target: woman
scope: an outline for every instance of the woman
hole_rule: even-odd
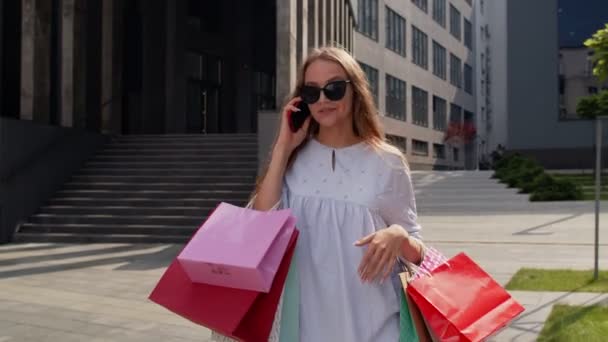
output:
[[[416,222],[416,207],[408,168],[404,158],[398,149],[384,142],[384,136],[364,72],[349,53],[339,48],[328,47],[314,50],[302,65],[293,98],[282,111],[279,131],[267,170],[258,183],[253,208],[259,210],[271,210],[279,201],[281,207],[291,208],[300,231],[296,254],[300,299],[300,341],[311,342],[334,341],[399,341],[399,290],[392,281],[385,281],[393,275],[398,257],[417,264],[422,258],[423,246],[419,239],[420,226]],[[300,101],[307,103],[312,113],[299,131],[292,133],[286,118],[290,111],[297,111],[296,104]]]

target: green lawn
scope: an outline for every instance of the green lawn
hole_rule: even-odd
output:
[[[599,278],[597,281],[593,281],[593,271],[557,270],[550,270],[522,268],[514,275],[506,286],[506,289],[511,290],[536,291],[553,291],[576,292],[595,292],[608,293],[608,271],[600,271]]]
[[[558,304],[554,306],[550,315],[537,341],[542,342],[569,342],[573,341],[596,342],[602,342],[607,340],[608,332],[608,307],[604,306],[571,306]]]

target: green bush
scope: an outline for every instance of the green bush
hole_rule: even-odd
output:
[[[583,199],[583,193],[580,187],[571,181],[563,179],[557,179],[550,177],[552,179],[551,184],[546,184],[537,188],[532,194],[530,198],[531,201],[554,201],[577,200]]]
[[[515,187],[521,189],[520,193],[531,193],[530,200],[535,201],[579,200],[583,198],[583,190],[573,182],[567,179],[558,179],[550,175],[545,173],[543,167],[535,160],[518,154],[514,154],[503,158],[496,163],[495,172],[493,176],[510,187]]]

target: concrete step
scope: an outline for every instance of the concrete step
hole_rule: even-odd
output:
[[[147,225],[140,224],[124,225],[100,224],[91,225],[83,224],[44,224],[24,223],[19,228],[19,233],[48,233],[97,235],[102,234],[116,234],[139,235],[157,235],[181,236],[190,237],[200,227],[185,226]]]
[[[241,142],[219,141],[206,141],[202,142],[190,141],[125,141],[123,142],[109,142],[103,147],[106,149],[152,149],[156,150],[163,149],[257,149],[258,145],[257,142]]]
[[[75,244],[92,243],[123,243],[127,244],[146,243],[163,243],[184,244],[188,242],[190,237],[175,235],[154,235],[132,234],[84,234],[76,233],[72,234],[66,233],[15,233],[13,240],[17,243],[71,243]]]
[[[196,207],[200,208],[209,207],[216,207],[220,202],[225,202],[242,207],[246,206],[248,200],[238,200],[234,199],[228,200],[217,198],[207,198],[203,199],[195,198],[117,198],[112,199],[93,197],[64,197],[52,199],[48,204],[52,206],[68,206],[87,207],[110,206],[125,206],[148,207]]]
[[[47,224],[84,224],[93,225],[100,224],[121,225],[142,224],[146,225],[148,224],[159,225],[180,226],[199,227],[206,218],[204,215],[196,216],[186,216],[176,215],[172,216],[166,215],[150,215],[146,216],[134,215],[91,214],[87,215],[75,214],[71,215],[65,214],[50,214],[40,213],[32,216],[29,221],[30,223]]]
[[[252,191],[254,187],[253,183],[236,182],[230,183],[172,183],[164,182],[148,183],[118,182],[69,182],[64,185],[64,190],[105,190],[128,191],[162,190],[186,191],[223,190]]]
[[[153,215],[168,216],[207,216],[216,207],[174,206],[153,207],[131,206],[122,206],[116,205],[104,206],[100,205],[96,206],[81,206],[59,205],[49,205],[41,208],[39,213],[46,214],[69,215],[108,215],[131,216],[149,216]]]
[[[218,170],[217,169],[223,170],[227,168],[230,169],[243,167],[248,169],[257,168],[257,161],[229,161],[217,160],[213,161],[209,160],[207,161],[188,162],[178,161],[90,161],[85,163],[85,167],[90,168],[105,168],[118,169],[125,168],[132,169],[136,168],[145,169],[168,168],[176,168],[180,167],[186,169],[196,169],[205,168]]]
[[[77,175],[72,177],[72,182],[83,183],[160,183],[173,183],[186,184],[195,183],[205,184],[210,183],[214,184],[219,183],[244,183],[249,184],[251,188],[255,182],[256,177],[253,175],[233,175],[197,176],[178,176],[166,175],[162,176],[132,175],[106,175],[102,176],[96,175]]]
[[[176,148],[135,148],[113,147],[101,150],[97,155],[99,156],[134,155],[151,155],[155,156],[174,155],[232,155],[236,156],[247,155],[257,155],[257,148],[250,147],[242,148],[222,148],[218,147],[208,148],[186,148],[182,149]]]
[[[121,162],[125,161],[130,162],[184,162],[182,163],[198,162],[253,162],[257,163],[257,155],[248,154],[239,156],[229,155],[97,155],[89,161],[92,162]]]
[[[235,176],[239,175],[248,176],[257,176],[257,168],[227,168],[223,169],[195,168],[151,168],[147,169],[143,168],[123,168],[114,169],[110,168],[82,168],[76,175],[93,175],[102,176],[111,175],[134,176],[210,176],[210,177],[223,175],[230,176]]]
[[[85,197],[101,199],[124,199],[143,198],[166,199],[195,199],[199,200],[212,199],[219,199],[223,201],[240,200],[246,200],[253,191],[230,190],[232,189],[220,190],[216,189],[208,190],[148,190],[150,189],[123,191],[108,189],[100,189],[94,190],[90,190],[64,190],[58,191],[55,198],[57,199],[75,197]]]

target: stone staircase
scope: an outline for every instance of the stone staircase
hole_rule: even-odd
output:
[[[493,171],[412,171],[412,180],[415,190],[418,213],[422,215],[431,214],[435,215],[464,213],[469,214],[479,214],[520,211],[526,211],[536,204],[530,204],[528,194],[519,194],[518,189],[510,188],[496,180],[491,178]]]
[[[253,134],[204,135],[154,135],[120,136],[115,138],[86,163],[41,210],[19,226],[14,239],[21,242],[118,242],[179,243],[186,242],[220,201],[244,206],[254,186],[257,169],[257,135]]]

